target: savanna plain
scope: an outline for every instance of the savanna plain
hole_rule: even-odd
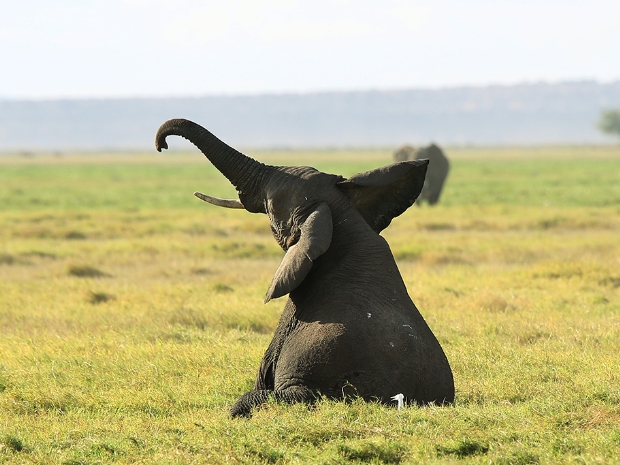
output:
[[[283,463],[490,463],[495,464],[620,463],[620,146],[613,147],[447,148],[453,166],[439,206],[412,207],[382,233],[389,242],[411,296],[443,346],[455,375],[456,399],[454,406],[407,407],[403,410],[350,398],[346,403],[322,399],[315,406],[267,404],[250,419],[230,419],[227,410],[240,394],[252,388],[258,366],[280,316],[284,298],[263,305],[263,296],[283,254],[273,239],[266,216],[210,206],[191,196],[194,190],[222,197],[234,197],[234,189],[198,152],[63,154],[5,154],[0,157],[0,462],[46,464]],[[389,150],[247,151],[264,163],[309,166],[347,176],[392,162]]]

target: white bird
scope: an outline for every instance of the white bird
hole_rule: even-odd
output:
[[[401,393],[398,394],[390,398],[398,402],[398,403],[397,407],[399,411],[404,407],[404,395]]]

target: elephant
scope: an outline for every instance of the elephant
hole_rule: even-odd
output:
[[[339,175],[328,174],[307,166],[275,166],[264,164],[235,150],[198,124],[185,119],[172,119],[162,124],[156,135],[155,144],[158,151],[168,148],[166,137],[174,134],[191,141],[236,188],[239,199],[226,200],[195,192],[199,198],[213,204],[268,215],[273,236],[285,253],[266,292],[264,303],[289,294],[273,338],[260,364],[253,389],[243,394],[230,409],[231,417],[251,417],[254,410],[270,399],[286,403],[304,402],[310,404],[321,398],[344,400],[356,398],[388,404],[394,395],[403,394],[406,403],[445,405],[454,401],[454,380],[448,360],[438,341],[409,296],[388,243],[379,233],[414,203],[422,188],[428,163],[427,159],[404,161],[357,174],[347,179]]]
[[[423,188],[421,193],[417,200],[417,205],[420,206],[424,200],[430,205],[435,205],[438,201],[450,168],[449,161],[441,149],[436,144],[431,145],[417,149],[408,145],[405,145],[396,150],[394,154],[394,160],[398,161],[422,159],[429,159],[429,164]]]
[[[403,145],[397,149],[394,153],[393,157],[395,161],[403,161],[412,160],[416,159],[415,155],[416,149],[409,145]]]

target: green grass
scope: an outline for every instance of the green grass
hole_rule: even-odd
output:
[[[122,210],[175,208],[202,208],[201,202],[191,196],[193,190],[206,191],[215,196],[234,196],[234,188],[198,153],[172,153],[154,155],[140,154],[127,155],[117,154],[54,157],[44,155],[26,160],[14,157],[0,157],[0,211],[24,211],[92,209]],[[442,199],[442,204],[449,206],[482,205],[573,206],[617,206],[620,202],[620,186],[618,182],[618,148],[575,148],[541,149],[500,149],[492,150],[452,149],[447,152],[453,162],[450,180]],[[347,176],[391,162],[389,151],[371,150],[354,152],[344,151],[301,152],[296,154],[249,152],[262,161],[273,164],[309,164],[323,171]]]
[[[282,254],[271,237],[266,216],[209,207],[192,196],[194,189],[220,196],[235,195],[227,182],[198,153],[145,154],[37,155],[33,158],[0,157],[0,463],[493,463],[497,464],[620,463],[620,148],[563,147],[558,148],[448,149],[453,168],[442,201],[436,208],[414,206],[385,231],[411,295],[442,344],[454,370],[457,396],[454,407],[407,408],[403,411],[353,399],[348,404],[323,400],[314,407],[268,404],[250,420],[231,420],[226,411],[239,395],[250,388],[284,303],[282,298],[263,306],[262,299]],[[309,164],[326,171],[349,175],[391,162],[386,150],[253,153],[257,158],[272,164]]]

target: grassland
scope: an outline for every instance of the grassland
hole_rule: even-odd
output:
[[[283,298],[264,306],[261,300],[282,255],[271,237],[266,217],[204,205],[190,194],[197,190],[220,196],[235,195],[228,182],[196,153],[142,154],[41,154],[31,158],[0,156],[0,463],[328,463],[492,463],[496,464],[620,463],[620,147],[568,147],[564,148],[450,149],[453,167],[441,204],[434,208],[414,206],[385,231],[411,295],[442,344],[454,370],[458,400],[453,407],[409,408],[403,411],[353,399],[348,404],[322,400],[315,408],[269,404],[249,420],[228,419],[227,408],[250,387],[283,305]],[[326,171],[349,175],[391,162],[387,150],[312,152],[252,152],[261,161],[278,164],[309,164]]]

